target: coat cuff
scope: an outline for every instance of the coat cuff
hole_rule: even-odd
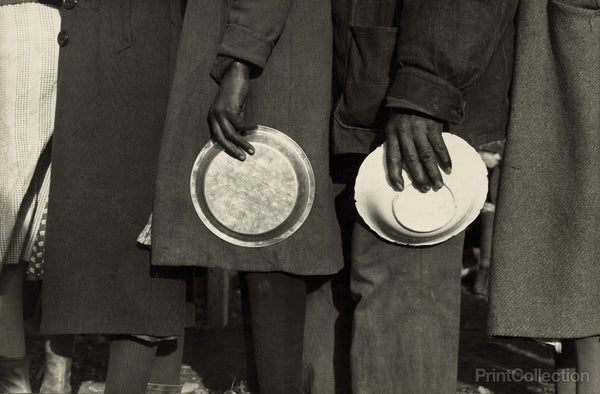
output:
[[[403,67],[396,72],[395,77],[387,92],[386,103],[386,107],[397,108],[402,108],[416,110],[432,116],[443,121],[454,123],[459,123],[463,117],[464,100],[461,92],[445,80],[421,70],[407,67]]]
[[[261,34],[242,26],[232,24],[228,24],[219,48],[219,55],[239,59],[252,64],[262,69],[265,65],[275,45],[275,43]]]

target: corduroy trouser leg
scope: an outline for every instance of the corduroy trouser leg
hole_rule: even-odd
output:
[[[464,233],[438,245],[426,247],[407,247],[387,242],[378,237],[361,222],[357,222],[354,228],[352,242],[351,289],[356,302],[354,315],[351,354],[352,388],[353,394],[448,394],[455,393],[457,374],[460,310],[460,278]]]

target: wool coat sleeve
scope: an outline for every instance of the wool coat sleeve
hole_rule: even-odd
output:
[[[513,20],[518,0],[402,0],[402,6],[399,33],[397,40],[397,59],[392,71],[392,79],[386,97],[386,106],[394,108],[405,108],[419,111],[444,121],[458,123],[462,120],[465,101],[462,93],[485,71],[505,30]]]
[[[233,2],[226,25],[224,35],[219,46],[217,59],[210,73],[218,82],[234,59],[250,64],[255,74],[259,74],[266,64],[277,41],[283,30],[294,0],[246,0]]]

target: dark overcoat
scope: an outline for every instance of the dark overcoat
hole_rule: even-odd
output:
[[[160,157],[153,221],[153,265],[195,265],[236,270],[265,271],[282,271],[301,275],[331,274],[342,268],[342,262],[339,230],[335,220],[334,201],[328,166],[328,157],[332,46],[330,2],[321,0],[253,0],[234,2],[215,0],[201,0],[188,3]],[[218,90],[218,85],[209,73],[217,61],[218,54],[243,60],[251,64],[255,72],[246,109],[246,118],[254,122],[281,130],[297,142],[307,154],[315,173],[316,193],[314,204],[306,222],[289,238],[274,245],[258,248],[234,246],[213,235],[203,224],[195,212],[190,195],[190,174],[197,154],[210,137],[207,114]]]
[[[158,153],[163,126],[176,45],[181,26],[180,2],[161,0],[80,0],[76,2],[65,2],[62,9],[62,32],[59,36],[60,52],[55,130],[53,148],[53,176],[49,201],[47,251],[44,285],[42,330],[47,333],[110,333],[168,335],[180,333],[183,326],[185,284],[181,279],[165,277],[150,267],[150,251],[137,247],[136,239],[151,213]]]
[[[536,337],[582,337],[600,334],[600,163],[600,84],[598,76],[600,72],[600,22],[597,2],[590,0],[521,0],[518,14],[512,108],[497,208],[490,295],[490,333],[497,335]]]

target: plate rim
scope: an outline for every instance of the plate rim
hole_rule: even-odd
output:
[[[196,214],[207,229],[219,238],[234,245],[253,248],[269,246],[280,242],[288,238],[298,230],[306,220],[312,209],[316,192],[316,186],[313,168],[304,150],[288,135],[276,129],[258,124],[256,128],[244,134],[249,137],[253,135],[272,135],[285,141],[289,146],[293,147],[297,155],[293,156],[304,170],[308,189],[306,193],[306,202],[303,209],[298,213],[297,218],[293,223],[282,230],[277,231],[287,220],[271,230],[256,235],[242,234],[234,231],[226,232],[217,227],[203,210],[202,205],[196,192],[198,187],[197,183],[198,173],[205,159],[215,149],[219,150],[218,154],[225,151],[213,138],[208,141],[201,150],[194,161],[190,175],[190,194]],[[274,232],[277,234],[267,239],[251,239]],[[298,167],[292,165],[293,169]],[[237,238],[235,234],[240,234]]]
[[[355,205],[358,213],[368,226],[372,230],[383,239],[393,243],[409,246],[428,246],[438,244],[447,240],[455,236],[465,229],[471,222],[477,218],[486,199],[488,186],[487,177],[487,170],[482,160],[480,168],[482,172],[481,183],[481,194],[472,199],[468,213],[454,223],[454,228],[449,231],[444,232],[434,231],[428,236],[422,236],[428,233],[417,233],[403,227],[405,234],[395,230],[394,234],[389,233],[383,226],[379,226],[376,221],[371,216],[363,201],[364,200],[363,191],[360,187],[362,183],[358,180],[365,177],[365,171],[361,163],[356,179],[354,191]],[[443,132],[443,138],[460,139],[460,144],[464,143],[463,149],[469,148],[469,151],[477,154],[476,150],[462,138],[454,134]],[[385,142],[373,150],[365,159],[362,164],[367,161],[371,155],[384,155],[384,148]],[[414,187],[407,174],[405,169],[403,169],[403,175],[405,178],[405,188]],[[447,177],[452,182],[455,178],[441,174],[445,179],[444,184],[446,184]],[[474,209],[476,205],[481,205],[481,209]],[[453,219],[442,228],[454,221]],[[400,235],[401,239],[393,237]],[[454,171],[452,175],[457,176]],[[375,160],[372,156],[370,160]],[[449,190],[454,193],[449,186]]]

